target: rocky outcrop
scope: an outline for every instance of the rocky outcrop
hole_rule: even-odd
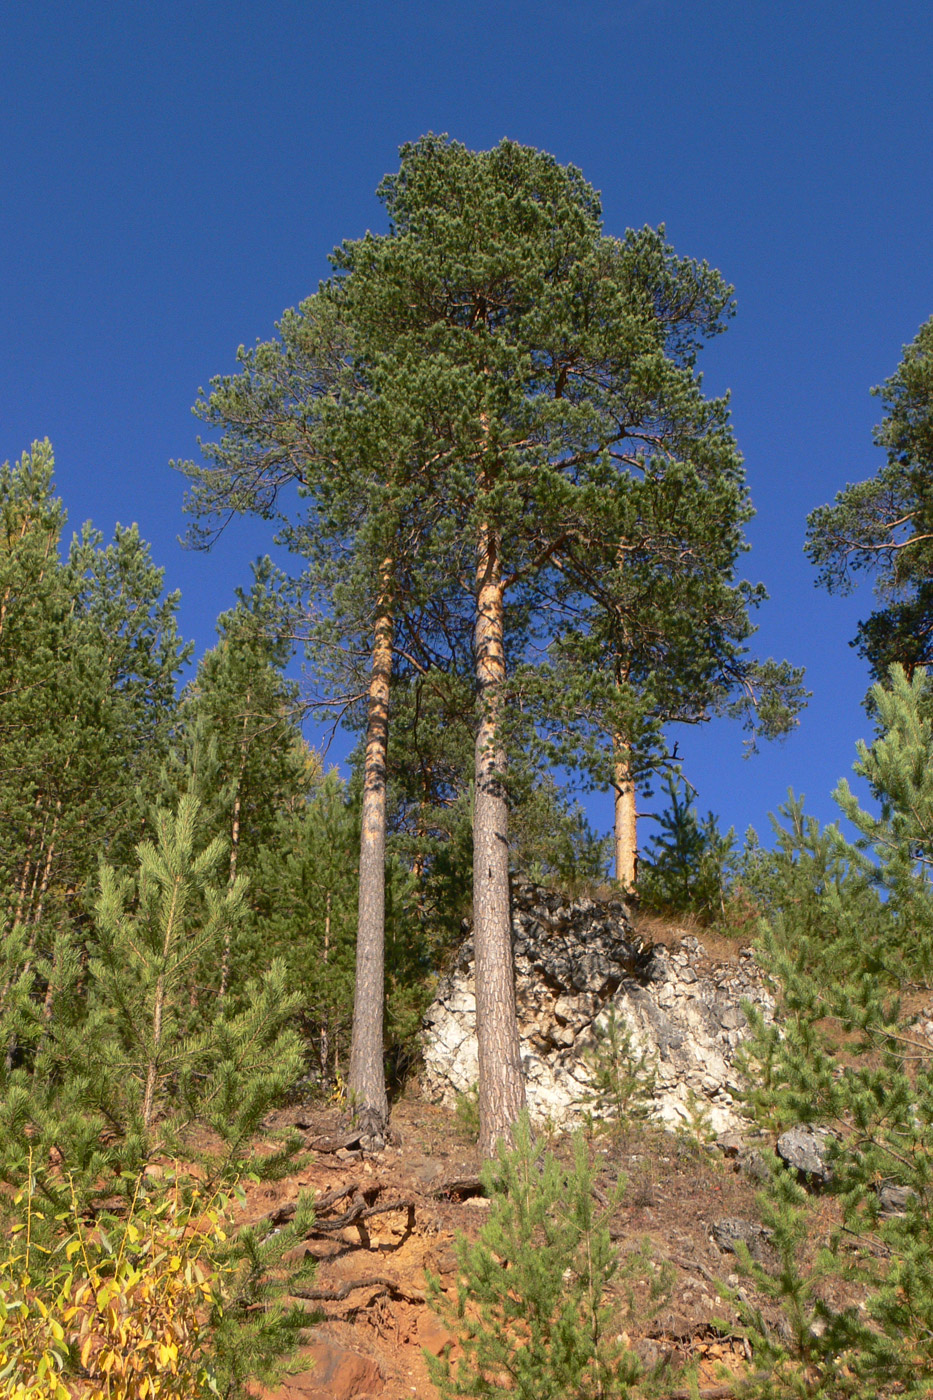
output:
[[[623,903],[581,899],[570,901],[532,884],[514,886],[512,927],[520,1037],[529,1108],[533,1119],[569,1126],[581,1119],[590,1085],[589,1057],[609,1008],[629,1026],[635,1047],[646,1052],[656,1076],[654,1115],[671,1126],[702,1118],[716,1134],[739,1129],[745,1124],[736,1102],[740,1090],[734,1056],[748,1025],[740,1003],[746,998],[769,1013],[772,1004],[748,950],[730,964],[712,965],[696,938],[683,937],[677,950],[643,944],[634,932]],[[428,1097],[451,1105],[477,1082],[472,938],[467,937],[449,975],[442,981],[425,1021],[423,1086]]]

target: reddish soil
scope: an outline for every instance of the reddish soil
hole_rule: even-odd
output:
[[[347,1118],[335,1109],[291,1109],[276,1116],[276,1126],[297,1125],[312,1151],[311,1165],[294,1178],[250,1189],[241,1218],[253,1221],[288,1206],[302,1188],[313,1188],[321,1202],[321,1230],[311,1234],[306,1246],[319,1261],[314,1288],[346,1296],[308,1303],[325,1314],[310,1332],[306,1357],[313,1367],[276,1392],[278,1400],[345,1400],[378,1394],[384,1400],[433,1400],[437,1393],[428,1378],[423,1349],[438,1353],[454,1340],[425,1301],[426,1272],[436,1275],[451,1299],[455,1296],[456,1266],[453,1243],[458,1232],[475,1237],[489,1209],[484,1198],[462,1182],[477,1177],[477,1152],[454,1114],[411,1097],[393,1107],[391,1145],[373,1156],[346,1149],[354,1134]],[[649,1361],[664,1355],[698,1364],[701,1393],[728,1394],[728,1377],[747,1369],[746,1346],[731,1325],[736,1315],[717,1294],[717,1281],[737,1285],[735,1256],[718,1248],[710,1230],[723,1217],[757,1221],[756,1186],[721,1147],[703,1147],[684,1138],[653,1129],[635,1131],[613,1147],[598,1139],[593,1145],[601,1190],[612,1190],[621,1171],[629,1183],[610,1227],[621,1252],[648,1240],[656,1259],[670,1262],[673,1281],[670,1297],[654,1318],[631,1328],[630,1341]],[[570,1147],[565,1135],[549,1144],[560,1154]]]

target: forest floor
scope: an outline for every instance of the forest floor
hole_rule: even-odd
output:
[[[310,1164],[290,1179],[250,1187],[240,1217],[245,1222],[284,1220],[300,1190],[311,1188],[319,1201],[316,1224],[304,1247],[318,1260],[314,1288],[319,1297],[307,1305],[322,1310],[300,1359],[308,1365],[274,1393],[275,1400],[412,1400],[436,1400],[423,1352],[439,1354],[456,1340],[427,1302],[426,1277],[434,1274],[450,1299],[456,1298],[457,1268],[453,1242],[459,1233],[475,1239],[490,1208],[478,1185],[479,1158],[466,1125],[455,1113],[420,1100],[415,1089],[393,1106],[390,1145],[374,1154],[359,1151],[350,1119],[334,1107],[291,1108],[275,1115],[274,1127],[295,1127],[306,1137]],[[741,1163],[736,1140],[706,1144],[653,1126],[634,1126],[616,1138],[593,1138],[597,1193],[608,1197],[622,1174],[628,1185],[609,1225],[621,1254],[647,1243],[655,1259],[669,1265],[670,1293],[655,1313],[623,1319],[619,1326],[643,1358],[651,1363],[663,1357],[696,1365],[701,1396],[730,1395],[735,1379],[750,1367],[751,1352],[740,1334],[734,1309],[719,1295],[718,1286],[752,1288],[738,1277],[736,1257],[723,1242],[734,1222],[759,1222],[758,1184]],[[547,1146],[569,1160],[572,1141],[567,1133],[554,1133]]]

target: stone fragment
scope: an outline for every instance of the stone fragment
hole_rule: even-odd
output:
[[[712,1238],[719,1249],[725,1253],[736,1253],[736,1244],[740,1242],[746,1246],[753,1258],[759,1258],[762,1246],[770,1236],[770,1232],[757,1223],[743,1218],[727,1217],[714,1222],[711,1227]]]
[[[301,1350],[311,1363],[310,1369],[290,1376],[276,1393],[276,1400],[368,1400],[381,1394],[385,1383],[377,1363],[372,1359],[344,1349],[328,1341],[320,1340]]]
[[[810,1184],[823,1185],[832,1180],[832,1171],[827,1161],[827,1133],[804,1125],[797,1125],[781,1135],[776,1144],[777,1154],[785,1164],[795,1170]]]
[[[910,1200],[916,1197],[916,1192],[910,1188],[888,1181],[883,1181],[877,1184],[876,1189],[882,1214],[887,1215],[899,1215],[904,1213]]]
[[[754,1150],[740,1152],[739,1161],[739,1170],[752,1181],[760,1185],[765,1185],[771,1180],[771,1174],[767,1163],[761,1152]]]
[[[418,1320],[417,1339],[419,1345],[432,1355],[439,1357],[447,1350],[455,1345],[457,1340],[453,1334],[444,1326],[433,1313],[422,1313]]]

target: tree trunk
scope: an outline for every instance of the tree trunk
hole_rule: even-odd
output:
[[[385,560],[382,566],[383,594],[374,632],[369,690],[362,807],[356,971],[352,1037],[348,1083],[364,1133],[382,1139],[388,1115],[383,1051],[386,779],[389,695],[393,655],[393,617],[389,606],[392,560]]]
[[[231,889],[236,882],[240,838],[242,795],[242,786],[245,773],[248,742],[247,733],[251,696],[248,689],[244,700],[243,733],[240,743],[239,762],[232,818],[228,884]],[[219,993],[218,1001],[223,1002],[229,982],[231,963],[231,931],[229,927],[225,930]]]
[[[236,880],[241,810],[240,780],[238,778],[232,818],[228,887],[232,888]],[[225,929],[224,936],[218,997],[219,1003],[223,1003],[229,983],[231,964],[231,931],[229,926]]]
[[[637,825],[636,788],[632,771],[631,746],[618,734],[614,742],[614,778],[615,798],[614,829],[615,874],[617,880],[627,892],[633,893],[636,887],[637,875]]]
[[[329,1049],[330,1010],[325,1010],[321,1033],[319,1056],[321,1068],[321,1081],[323,1086],[326,1081]],[[325,916],[322,960],[325,966],[329,963],[331,891],[327,890],[325,901]]]
[[[500,734],[501,693],[505,677],[503,592],[498,537],[485,523],[479,530],[477,554],[477,611],[475,627],[475,666],[481,712],[475,751],[473,902],[480,1129],[479,1148],[483,1157],[491,1157],[500,1138],[511,1142],[511,1130],[525,1103],[517,1026],[511,934],[508,859],[508,806],[503,780],[505,757]]]

